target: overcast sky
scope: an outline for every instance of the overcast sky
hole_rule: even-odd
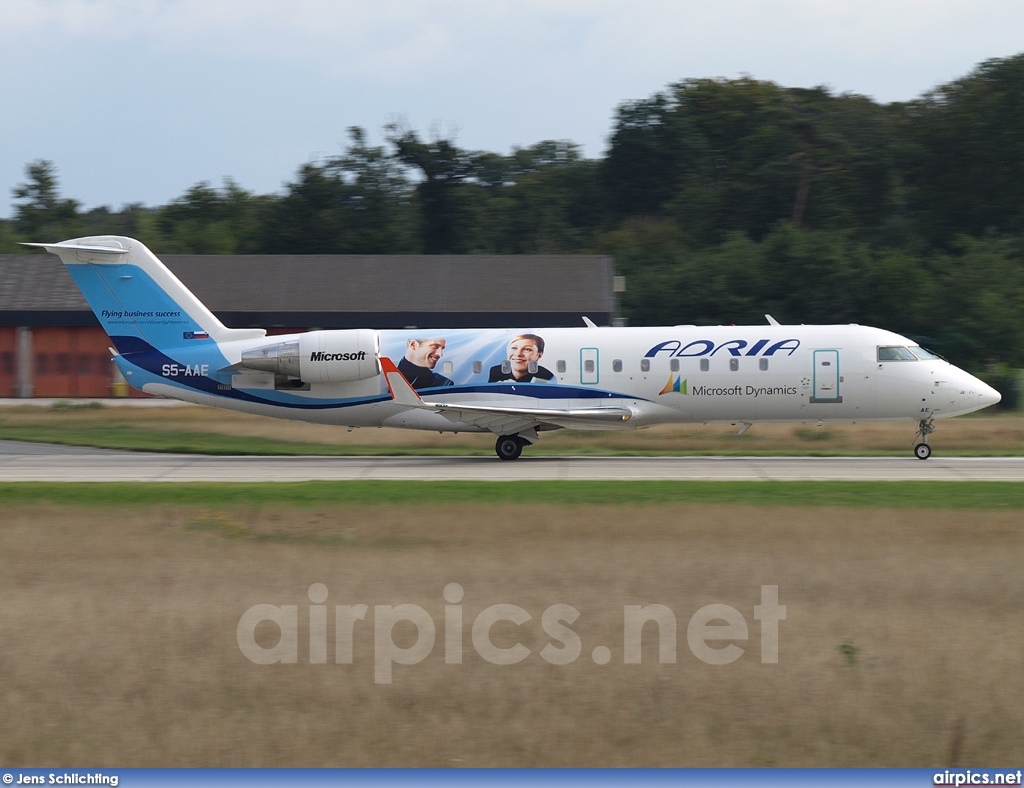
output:
[[[935,86],[967,74],[980,61],[1024,52],[1023,0],[656,0],[61,0],[3,0],[0,9],[0,216],[12,216],[11,192],[32,160],[49,159],[57,166],[63,196],[79,200],[85,207],[166,204],[202,180],[219,187],[226,176],[255,193],[280,192],[302,163],[342,152],[348,126],[362,126],[379,145],[382,125],[398,117],[427,137],[434,127],[464,148],[502,153],[547,139],[569,139],[581,145],[589,158],[604,154],[616,106],[624,101],[647,97],[682,78],[751,76],[790,87],[826,86],[835,92],[861,93],[883,102],[909,100]]]

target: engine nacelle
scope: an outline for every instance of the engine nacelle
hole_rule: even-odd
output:
[[[334,384],[370,379],[380,374],[379,337],[377,332],[367,329],[316,331],[302,334],[296,339],[244,351],[239,366],[288,376],[312,384]]]

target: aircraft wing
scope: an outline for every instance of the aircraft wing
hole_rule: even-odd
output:
[[[634,415],[628,408],[608,407],[581,409],[546,409],[461,405],[457,404],[424,402],[423,407],[429,408],[455,423],[463,423],[481,427],[499,435],[513,434],[543,425],[581,429],[595,428],[598,424],[606,428],[628,421]]]
[[[381,357],[381,364],[393,400],[398,404],[413,408],[432,410],[453,422],[474,425],[499,435],[513,434],[543,425],[581,429],[592,429],[599,426],[605,430],[630,420],[634,414],[630,408],[605,406],[590,408],[551,409],[474,405],[446,402],[424,402],[389,358]]]

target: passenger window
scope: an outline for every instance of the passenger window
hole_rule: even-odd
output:
[[[768,370],[769,366],[769,360],[766,358],[761,358],[759,361],[759,369],[764,371]]]
[[[650,371],[650,359],[646,358],[641,359],[640,366],[642,372],[646,372]]]
[[[443,371],[444,375],[449,376],[453,373],[453,362],[449,361],[445,361],[443,364]]]
[[[535,360],[531,360],[533,361],[528,362],[528,370],[529,374],[537,374],[538,370],[538,364]]]
[[[584,372],[589,373],[593,373],[595,370],[595,363],[593,359],[588,359],[584,361]]]
[[[680,366],[680,362],[678,358],[673,358],[670,362],[670,370],[674,372],[679,371]]]
[[[482,372],[482,362],[478,360],[473,362],[472,367],[474,374],[478,374]]]
[[[700,370],[705,372],[709,370],[709,360],[704,358],[700,359]]]
[[[566,362],[563,360],[558,360],[556,363],[556,369],[558,373],[566,373]]]
[[[506,359],[501,363],[501,369],[502,373],[507,375],[511,373],[511,362]]]
[[[738,358],[730,358],[729,363],[729,367],[731,371],[737,371],[739,368],[739,362]]]
[[[614,359],[612,363],[612,368],[614,372],[621,372],[623,367],[621,359]]]

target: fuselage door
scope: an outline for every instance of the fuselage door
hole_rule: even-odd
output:
[[[580,353],[580,383],[586,385],[594,385],[599,383],[598,352],[598,348],[581,348]]]
[[[813,355],[814,362],[813,379],[813,395],[810,402],[825,402],[836,403],[842,401],[840,390],[839,350],[814,350]]]

